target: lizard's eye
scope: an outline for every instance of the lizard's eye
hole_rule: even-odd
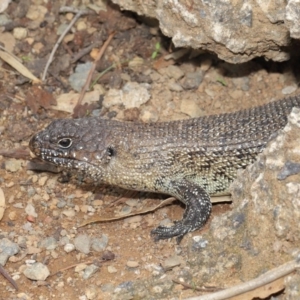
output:
[[[69,138],[63,138],[59,140],[58,143],[58,144],[60,147],[65,149],[70,147],[72,144],[72,140]]]

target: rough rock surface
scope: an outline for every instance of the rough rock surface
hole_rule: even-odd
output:
[[[152,17],[158,19],[162,32],[167,36],[171,37],[176,47],[191,47],[197,49],[203,49],[211,51],[217,54],[219,58],[232,63],[240,63],[248,61],[255,57],[261,56],[276,61],[284,61],[289,59],[288,47],[291,42],[291,38],[300,39],[300,27],[299,0],[278,0],[274,1],[254,0],[243,1],[225,0],[221,1],[217,0],[190,1],[168,0],[145,1],[141,0],[111,0],[123,9],[134,11],[141,15]]]
[[[239,174],[238,178],[232,186],[233,210],[213,219],[208,233],[203,235],[202,239],[207,241],[205,249],[200,249],[199,255],[195,256],[195,247],[191,246],[190,256],[192,264],[198,264],[201,268],[198,275],[203,280],[218,282],[224,281],[224,276],[237,277],[244,282],[256,277],[267,271],[297,257],[300,252],[300,170],[299,166],[300,158],[300,139],[299,135],[300,123],[300,110],[294,108],[287,125],[269,144],[265,151],[260,155],[255,163]],[[294,289],[291,285],[285,289],[284,299],[295,299],[300,297],[300,291]],[[298,273],[292,280],[294,287],[300,284],[300,277]]]

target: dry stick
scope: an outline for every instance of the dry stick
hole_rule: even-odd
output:
[[[89,13],[89,11],[85,10],[81,11],[78,11],[68,26],[61,35],[55,45],[51,53],[44,70],[42,77],[42,81],[44,81],[45,80],[48,69],[53,60],[54,55],[60,44],[65,36],[70,30],[75,23],[81,16]],[[70,8],[63,7],[60,11],[61,12],[68,12]]]
[[[111,41],[115,34],[116,33],[111,33],[106,41],[102,46],[91,68],[85,84],[82,89],[79,97],[75,108],[80,105],[89,86],[92,78],[92,76],[96,68],[96,63],[100,60],[104,53],[107,47]]]
[[[269,271],[254,279],[249,281],[229,288],[218,292],[207,295],[200,296],[188,298],[184,300],[220,300],[227,299],[231,297],[239,295],[253,290],[257,288],[261,287],[274,281],[289,274],[299,268],[300,268],[300,264],[298,260],[293,260],[276,268]]]
[[[202,288],[188,284],[177,279],[173,278],[172,281],[183,286],[184,287],[188,289],[190,289],[202,292],[212,292],[221,290],[220,288],[214,287],[206,287]]]
[[[4,277],[9,281],[16,290],[18,290],[18,286],[17,284],[5,270],[0,263],[0,274],[4,275],[2,276]]]

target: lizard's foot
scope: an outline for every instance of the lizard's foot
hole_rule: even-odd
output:
[[[188,226],[183,224],[183,221],[177,221],[174,226],[171,227],[159,226],[151,231],[151,233],[154,237],[154,240],[157,241],[162,239],[166,239],[170,238],[175,237],[178,244],[180,243],[185,234],[191,231],[194,231]]]
[[[176,237],[178,244],[182,240],[183,236],[189,232],[194,231],[200,228],[204,225],[208,218],[210,214],[211,210],[211,204],[209,196],[204,189],[199,186],[185,180],[180,181],[182,182],[175,182],[173,188],[174,188],[179,199],[186,204],[186,209],[182,220],[175,222],[175,226],[168,227],[160,226],[150,232],[154,237],[155,241]]]

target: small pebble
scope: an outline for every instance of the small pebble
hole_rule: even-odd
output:
[[[76,250],[85,254],[89,254],[91,245],[91,239],[88,235],[84,234],[80,234],[74,239],[74,243]]]
[[[126,265],[131,268],[135,268],[139,266],[139,263],[136,261],[127,261]]]
[[[104,250],[107,246],[108,242],[108,236],[104,234],[103,234],[101,238],[93,238],[92,241],[91,246],[94,251],[100,252]]]
[[[45,176],[41,177],[38,181],[38,183],[40,186],[44,186],[48,178],[47,176]]]
[[[11,159],[7,159],[5,162],[5,166],[4,164],[5,170],[6,170],[10,172],[14,172],[12,173],[19,171],[22,167],[22,162],[23,161],[19,160],[13,158]]]
[[[17,27],[13,29],[13,35],[17,40],[21,40],[26,38],[28,33],[27,29],[22,27]]]
[[[69,253],[75,250],[75,245],[70,243],[66,244],[64,247],[64,251],[68,253]]]
[[[47,278],[50,274],[49,270],[47,266],[39,262],[37,262],[29,266],[24,270],[23,274],[28,278],[32,280],[39,280],[43,281],[47,279]]]
[[[93,264],[90,265],[89,265],[85,268],[82,278],[84,279],[88,279],[95,273],[99,270],[99,267]]]
[[[164,269],[165,270],[169,270],[175,267],[175,266],[179,266],[181,263],[181,258],[179,256],[173,255],[175,256],[172,256],[163,261],[162,266]]]
[[[0,263],[3,267],[5,265],[9,257],[10,257],[16,254],[20,251],[18,244],[14,243],[8,239],[6,238],[1,238],[0,241]]]
[[[176,80],[177,80],[181,79],[184,75],[184,73],[180,67],[173,65],[169,65],[169,66],[165,68],[165,72],[167,76]]]
[[[68,209],[70,210],[65,210],[61,213],[67,217],[72,218],[75,216],[75,211],[72,209]]]
[[[297,86],[295,85],[290,85],[292,86],[288,86],[282,89],[282,94],[287,95],[292,93],[296,91],[297,90]]]
[[[112,273],[116,273],[117,271],[117,269],[113,266],[108,266],[107,268],[108,272],[112,274]]]
[[[84,270],[86,270],[84,269],[88,266],[87,265],[83,263],[78,265],[77,265],[74,270],[77,274],[78,273]]]
[[[203,79],[203,72],[201,71],[197,71],[195,72],[191,72],[187,73],[182,83],[182,87],[187,90],[192,89],[197,89],[202,81]]]

